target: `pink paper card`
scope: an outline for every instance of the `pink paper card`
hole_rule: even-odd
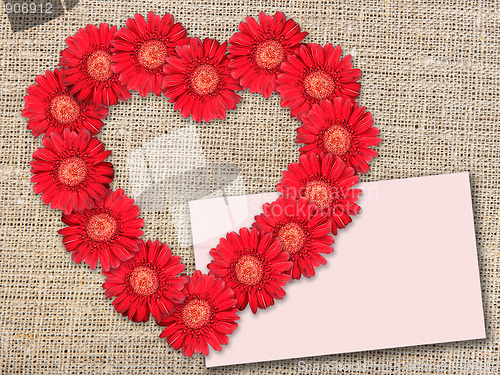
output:
[[[248,309],[240,313],[239,326],[221,352],[212,351],[206,359],[206,367],[331,354],[485,338],[485,330],[468,172],[453,174],[366,183],[359,184],[364,193],[360,200],[361,212],[346,229],[340,230],[334,245],[335,252],[325,256],[329,264],[318,268],[315,277],[287,283],[285,298],[266,310],[261,310],[255,315]],[[260,213],[262,204],[277,199],[277,192],[252,195],[191,201],[190,210],[196,267],[206,273],[210,257],[209,252],[226,233],[252,224],[254,216]]]

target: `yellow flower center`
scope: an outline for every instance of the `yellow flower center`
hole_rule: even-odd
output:
[[[346,153],[351,147],[352,137],[348,130],[344,127],[340,125],[333,125],[326,130],[323,136],[323,143],[326,150],[336,155],[342,155]]]
[[[209,95],[215,92],[219,83],[220,79],[216,69],[211,65],[207,64],[203,64],[194,69],[191,75],[190,80],[192,88],[196,94],[202,96]]]
[[[90,77],[96,80],[100,81],[104,81],[110,78],[113,74],[112,69],[112,65],[111,56],[107,51],[99,50],[92,53],[89,57],[87,61],[87,71]]]
[[[285,55],[283,45],[274,39],[270,39],[263,42],[256,47],[255,52],[255,61],[258,66],[264,69],[273,70],[280,66],[284,59]]]
[[[157,272],[149,267],[145,266],[139,266],[134,269],[131,274],[129,280],[131,286],[134,292],[142,296],[148,296],[156,292],[158,288],[159,283],[158,279]]]
[[[62,94],[55,97],[51,100],[50,105],[50,112],[54,119],[63,124],[67,124],[73,122],[79,118],[80,112],[80,106],[78,102],[72,97],[66,94]]]
[[[84,181],[87,175],[87,167],[85,162],[81,158],[77,157],[70,157],[70,158],[63,160],[60,164],[57,171],[57,177],[61,183],[69,187],[73,187],[79,184]]]
[[[151,40],[142,44],[138,50],[137,57],[139,64],[147,69],[152,70],[156,69],[164,65],[167,57],[168,53],[167,49],[164,43],[159,40]]]
[[[334,92],[336,86],[335,81],[331,75],[321,70],[317,70],[312,72],[306,76],[303,83],[306,93],[311,97],[315,99],[320,100],[327,98]]]
[[[244,255],[237,261],[234,270],[237,279],[242,283],[248,285],[256,285],[262,280],[264,272],[262,263],[259,259],[254,256],[250,255]]]
[[[101,242],[108,241],[114,237],[117,231],[117,222],[110,214],[106,213],[98,213],[89,218],[87,225],[87,233],[90,238],[95,241]]]
[[[277,236],[285,251],[289,253],[294,253],[300,251],[304,246],[306,239],[306,234],[302,226],[294,222],[290,222],[281,227],[278,232]]]
[[[184,307],[181,314],[183,320],[186,326],[193,329],[197,329],[202,327],[209,323],[212,314],[212,310],[208,302],[204,300],[196,298],[188,302]]]
[[[333,204],[335,197],[334,191],[331,186],[327,183],[323,181],[319,180],[312,180],[306,184],[305,196],[320,209],[324,209],[329,207]]]

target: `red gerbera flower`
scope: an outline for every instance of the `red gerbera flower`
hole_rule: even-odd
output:
[[[177,46],[188,44],[187,32],[180,23],[174,23],[174,17],[168,13],[161,17],[149,11],[147,23],[142,15],[136,13],[134,18],[127,19],[126,27],[120,29],[116,34],[112,42],[112,51],[113,71],[119,74],[120,81],[130,89],[138,91],[142,97],[151,92],[158,96],[161,95],[161,87],[165,74],[163,70],[167,57],[173,54]]]
[[[333,102],[326,100],[314,105],[308,115],[304,115],[304,123],[297,129],[298,135],[295,142],[306,144],[299,149],[303,154],[314,153],[329,153],[339,156],[348,166],[354,168],[357,173],[366,173],[369,169],[368,162],[374,157],[378,156],[377,152],[369,147],[378,145],[381,140],[377,137],[379,130],[373,126],[373,119],[370,112],[365,112],[365,107],[358,107],[358,103],[336,97]]]
[[[341,159],[330,154],[310,154],[300,156],[298,163],[289,163],[288,170],[283,172],[283,178],[276,188],[286,196],[291,196],[295,197],[304,196],[321,210],[329,215],[332,222],[332,232],[337,235],[337,228],[343,228],[352,221],[351,216],[359,213],[359,206],[355,203],[361,193],[361,189],[351,189],[360,180],[352,168],[346,166]]]
[[[61,52],[60,64],[62,69],[64,83],[75,97],[82,101],[91,101],[97,106],[103,105],[107,106],[117,104],[119,99],[124,101],[130,99],[130,93],[118,79],[118,74],[113,73],[113,64],[111,58],[111,42],[117,30],[116,26],[109,28],[109,24],[101,23],[98,28],[93,25],[87,25],[85,29],[81,29],[73,36],[66,39],[68,47]]]
[[[163,87],[165,91],[165,96],[169,97],[171,103],[175,103],[174,110],[180,110],[183,117],[191,115],[194,120],[199,122],[203,121],[208,122],[215,118],[224,119],[226,115],[226,110],[235,108],[241,97],[234,92],[241,89],[237,81],[230,74],[226,52],[227,42],[220,45],[218,41],[206,38],[203,42],[197,38],[192,38],[189,46],[176,47],[177,56],[167,57],[167,64],[164,68],[166,75],[163,82]]]
[[[279,240],[284,250],[289,253],[293,266],[290,272],[293,279],[299,279],[303,275],[308,278],[315,275],[314,267],[326,264],[326,259],[320,253],[327,254],[333,252],[333,236],[331,236],[331,222],[328,215],[317,210],[316,206],[312,204],[304,197],[279,197],[275,202],[263,204],[263,214],[256,216],[253,226],[264,233],[270,233]]]
[[[151,313],[155,319],[159,323],[164,315],[171,313],[175,310],[175,305],[183,301],[183,294],[180,292],[187,281],[186,275],[177,276],[180,272],[184,271],[185,265],[180,262],[180,257],[176,255],[172,256],[172,252],[168,246],[158,241],[153,242],[149,240],[145,243],[142,239],[138,243],[138,250],[131,259],[120,264],[118,268],[102,272],[106,279],[103,286],[107,298],[118,297],[113,301],[116,311],[136,322],[147,322]]]
[[[292,19],[287,20],[283,12],[276,12],[273,17],[262,12],[259,15],[260,25],[253,17],[247,17],[245,22],[240,23],[239,28],[240,32],[236,32],[229,40],[230,45],[228,48],[230,61],[229,66],[232,70],[232,76],[238,80],[243,88],[250,88],[250,92],[263,94],[266,98],[270,96],[272,92],[276,92],[276,81],[281,65],[296,48],[308,33],[302,32],[299,25]]]
[[[103,196],[107,191],[114,175],[112,164],[104,161],[112,151],[106,151],[103,144],[97,138],[91,137],[87,130],[82,130],[78,134],[66,128],[61,134],[53,133],[43,139],[43,145],[33,155],[34,160],[30,163],[32,167],[31,171],[33,175],[31,181],[35,184],[33,188],[36,194],[42,194],[42,201],[54,209],[60,209],[67,214],[74,210],[81,210],[91,206],[94,200]]]
[[[359,96],[360,85],[357,81],[362,77],[359,69],[353,69],[352,56],[348,55],[340,59],[342,51],[340,46],[335,47],[331,44],[327,44],[323,47],[317,44],[310,43],[302,46],[281,65],[282,73],[278,75],[277,89],[280,94],[282,107],[290,107],[291,115],[300,119],[311,109],[312,105],[326,99],[332,99],[336,97],[355,99]]]
[[[282,299],[286,294],[282,287],[292,278],[288,275],[293,263],[289,261],[289,254],[282,247],[279,241],[270,234],[264,234],[254,228],[250,231],[246,228],[241,228],[239,234],[232,232],[227,234],[226,239],[222,238],[216,248],[211,250],[210,255],[214,258],[208,266],[210,273],[225,281],[228,286],[234,290],[237,301],[236,307],[242,311],[248,304],[254,314],[258,308],[264,309],[274,304],[274,299]]]
[[[36,79],[37,83],[30,86],[27,91],[28,95],[24,96],[25,106],[21,114],[28,119],[28,129],[32,131],[34,137],[37,137],[43,133],[47,136],[52,132],[62,133],[63,130],[67,128],[78,133],[82,129],[88,129],[92,135],[97,134],[103,125],[102,119],[106,118],[108,114],[107,108],[101,107],[96,108],[92,105],[76,100],[63,85],[61,72],[57,69],[53,71],[46,71],[46,75],[39,75]]]
[[[90,265],[90,269],[95,269],[99,260],[104,271],[118,267],[121,262],[131,259],[138,250],[138,242],[143,233],[141,229],[144,225],[143,219],[139,218],[140,211],[138,206],[134,205],[134,200],[126,196],[121,188],[115,191],[108,190],[107,194],[90,208],[80,211],[76,211],[70,214],[63,214],[62,221],[69,226],[58,231],[63,237],[63,243],[68,251],[72,251],[72,258],[77,264],[83,260]]]
[[[185,298],[183,303],[179,305],[175,311],[169,315],[165,316],[160,325],[168,327],[160,334],[160,338],[167,338],[167,342],[176,350],[182,348],[182,353],[186,356],[192,356],[194,352],[203,353],[206,357],[209,353],[208,344],[214,349],[220,351],[229,341],[228,336],[238,327],[236,322],[239,318],[236,312],[234,294],[232,290],[220,279],[216,279],[213,275],[206,275],[197,270],[188,280],[182,291]]]

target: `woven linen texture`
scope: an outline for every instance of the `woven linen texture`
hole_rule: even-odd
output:
[[[500,42],[500,5],[495,0],[430,1],[389,0],[345,1],[324,0],[314,1],[189,0],[183,1],[66,1],[67,10],[61,17],[24,31],[12,32],[5,9],[0,10],[1,24],[0,100],[1,104],[0,171],[0,307],[1,372],[5,374],[37,373],[140,374],[317,374],[334,373],[357,374],[494,374],[499,361],[499,272]],[[186,359],[157,337],[162,330],[152,322],[136,324],[116,313],[109,300],[105,300],[99,268],[93,272],[84,264],[74,264],[56,232],[63,227],[58,211],[48,209],[32,191],[30,168],[31,155],[41,144],[41,139],[33,139],[21,114],[25,92],[36,76],[56,67],[67,37],[86,25],[107,22],[122,27],[135,12],[145,14],[151,9],[158,14],[171,13],[188,29],[188,35],[228,40],[246,16],[283,11],[310,33],[305,42],[340,44],[363,72],[360,104],[370,109],[381,132],[380,157],[371,163],[372,170],[361,180],[372,181],[470,171],[487,335],[488,339],[348,354],[290,360],[206,369],[201,355]],[[139,202],[146,225],[144,238],[159,239],[181,256],[192,273],[194,262],[186,200],[210,196],[266,192],[273,190],[287,164],[297,160],[299,145],[294,143],[298,122],[290,117],[288,109],[281,108],[276,93],[269,99],[244,91],[242,102],[224,120],[198,124],[182,117],[164,97],[132,95],[132,100],[112,107],[99,137],[113,153],[109,159],[117,172],[112,188],[120,187]],[[429,216],[437,214],[429,206]]]

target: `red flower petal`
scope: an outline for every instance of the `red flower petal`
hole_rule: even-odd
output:
[[[290,107],[291,116],[297,117],[299,121],[303,121],[303,116],[309,112],[313,104],[329,99],[332,100],[336,97],[355,100],[359,95],[360,85],[357,81],[362,77],[359,69],[353,69],[350,55],[340,58],[342,52],[340,46],[335,47],[331,44],[327,44],[323,47],[317,44],[310,43],[302,46],[281,65],[282,73],[278,75],[277,90],[280,94],[282,107]]]
[[[203,42],[197,38],[192,38],[189,46],[176,47],[176,56],[167,57],[167,64],[164,68],[165,76],[163,83],[163,88],[171,103],[175,103],[174,110],[181,110],[181,116],[186,117],[192,116],[194,120],[199,122],[203,121],[208,122],[214,118],[225,119],[227,109],[235,109],[241,97],[234,92],[241,89],[240,85],[230,74],[227,56],[225,55],[227,43],[221,44],[217,41],[206,38]]]
[[[377,136],[379,132],[377,128],[373,127],[373,119],[370,112],[365,112],[365,107],[358,107],[358,103],[338,97],[331,101],[327,100],[321,101],[319,105],[315,104],[307,115],[303,116],[305,122],[297,129],[298,135],[295,142],[305,144],[300,150],[302,154],[317,153],[329,153],[340,157],[347,165],[359,173],[366,173],[369,169],[368,162],[378,153],[368,148],[381,142]]]
[[[192,356],[194,352],[203,353],[206,357],[209,353],[209,344],[214,349],[220,351],[228,342],[228,336],[238,327],[236,322],[239,318],[235,307],[236,301],[233,297],[233,292],[221,279],[217,279],[212,275],[204,275],[199,271],[195,271],[192,277],[188,276],[188,280],[183,289],[184,302],[177,306],[177,310],[165,317],[159,324],[167,328],[160,334],[160,338],[166,337],[168,342],[175,350],[182,349],[183,355]]]
[[[113,63],[111,59],[111,41],[117,30],[116,25],[110,28],[108,24],[102,23],[98,28],[93,25],[87,25],[85,29],[81,29],[73,36],[66,39],[68,47],[61,52],[60,64],[62,69],[64,83],[78,100],[92,102],[97,106],[107,106],[117,104],[119,100],[127,101],[130,97],[130,93],[118,79],[118,74],[113,72]]]
[[[87,130],[82,130],[78,134],[67,129],[60,134],[52,133],[43,139],[43,147],[39,148],[33,155],[33,159],[31,163],[33,176],[30,180],[35,183],[33,188],[36,194],[42,194],[42,201],[54,209],[62,209],[67,215],[74,210],[82,210],[92,205],[95,200],[105,195],[113,178],[113,169],[112,164],[104,161],[109,155],[111,151],[105,151],[104,146],[97,138],[92,138]]]
[[[240,23],[239,28],[240,32],[235,33],[229,40],[230,45],[228,49],[230,62],[229,66],[232,70],[232,76],[238,80],[243,88],[250,88],[251,93],[259,93],[268,98],[272,92],[277,92],[276,80],[282,64],[295,50],[299,45],[300,41],[306,36],[308,32],[301,32],[300,26],[291,19],[287,20],[283,12],[278,12],[272,17],[262,12],[259,15],[260,24],[250,17],[246,17],[246,22]]]
[[[176,47],[188,44],[187,32],[180,23],[174,23],[174,17],[168,13],[161,17],[149,11],[147,22],[141,14],[136,14],[134,18],[127,19],[126,26],[119,30],[112,41],[112,54],[111,59],[114,63],[113,71],[119,74],[119,79],[122,84],[126,85],[129,90],[133,89],[139,92],[142,97],[151,92],[158,96],[161,95],[161,86],[165,74],[163,70],[168,56],[174,55]]]
[[[355,203],[362,190],[351,188],[359,181],[359,176],[338,157],[328,154],[319,155],[312,153],[300,156],[299,163],[291,163],[288,167],[288,171],[283,171],[283,178],[276,188],[286,196],[298,197],[303,196],[313,203],[322,211],[328,214],[332,223],[332,232],[337,235],[337,228],[343,228],[352,221],[351,216],[359,213],[359,206]]]
[[[160,322],[163,316],[174,311],[175,305],[182,302],[184,297],[181,291],[188,278],[184,276],[176,276],[185,269],[185,264],[181,264],[179,256],[172,256],[172,252],[166,244],[161,244],[157,241],[153,242],[149,240],[145,243],[142,239],[138,243],[138,250],[131,259],[121,263],[118,268],[102,272],[106,279],[103,286],[107,298],[118,297],[113,301],[116,311],[136,322],[144,322],[148,320],[151,313],[157,322]]]
[[[246,228],[241,228],[239,234],[232,232],[227,234],[226,239],[222,239],[217,247],[209,252],[214,260],[208,265],[211,274],[223,280],[228,286],[234,290],[237,301],[236,307],[242,311],[248,303],[253,313],[259,308],[264,309],[273,304],[275,299],[281,299],[286,295],[282,287],[292,278],[287,274],[292,266],[287,252],[283,250],[278,240],[270,234],[264,234],[254,228],[250,231]]]
[[[138,250],[139,237],[144,233],[140,230],[144,225],[144,220],[138,217],[141,210],[134,204],[134,200],[126,196],[121,188],[115,191],[108,190],[105,196],[94,203],[89,208],[63,215],[61,220],[68,226],[60,230],[59,234],[63,235],[63,242],[67,251],[71,251],[73,260],[78,263],[84,260],[86,264],[89,264],[91,269],[95,269],[99,260],[104,271],[118,267],[121,262],[131,259]]]
[[[270,233],[279,240],[284,250],[290,254],[290,259],[293,263],[293,267],[289,272],[294,279],[300,279],[301,275],[312,277],[315,273],[314,268],[322,264],[326,264],[326,260],[319,254],[327,254],[333,251],[332,245],[334,241],[331,235],[331,224],[328,215],[318,211],[316,206],[308,202],[305,197],[280,197],[275,202],[263,204],[263,214],[256,216],[253,226],[264,233]]]
[[[39,75],[36,79],[36,84],[31,85],[27,90],[27,94],[24,98],[25,102],[25,107],[21,114],[28,119],[28,129],[32,131],[34,138],[44,133],[47,137],[51,132],[62,133],[65,128],[77,132],[85,128],[93,135],[97,134],[103,125],[102,119],[106,118],[108,113],[107,108],[94,106],[77,100],[73,96],[63,85],[61,72],[57,69],[53,71],[46,71],[46,75]]]

